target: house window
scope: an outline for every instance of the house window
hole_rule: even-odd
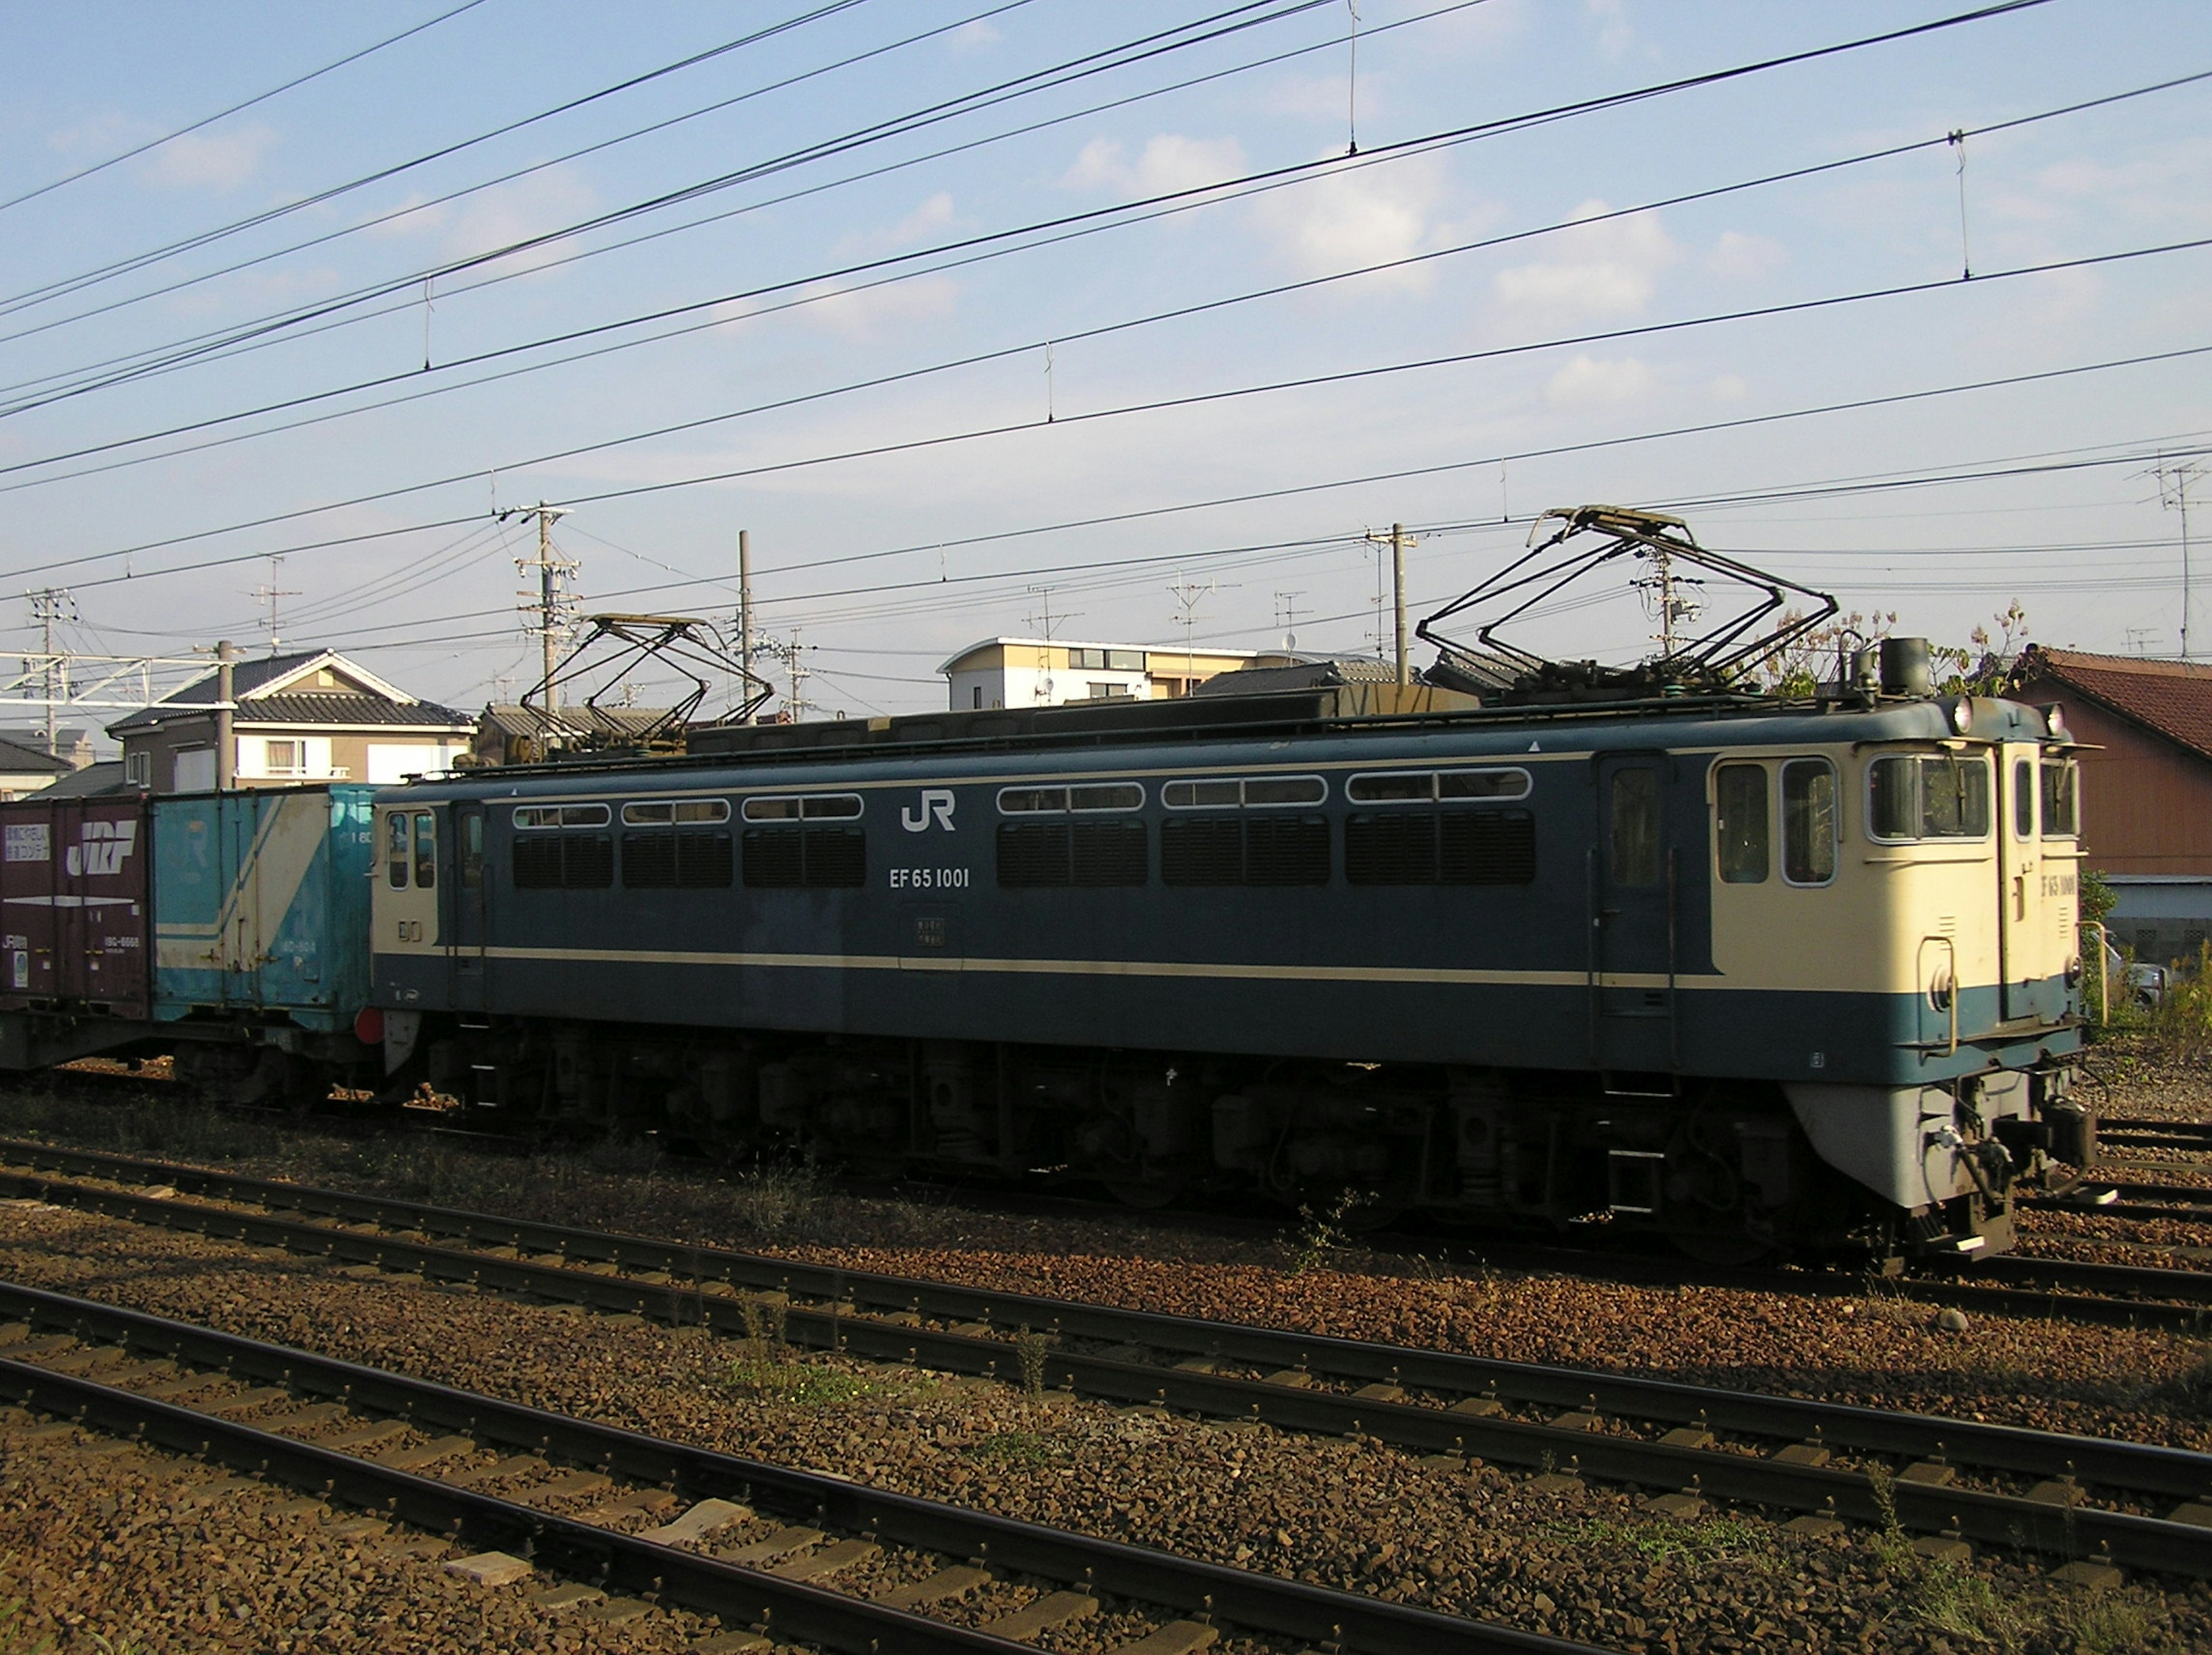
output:
[[[126,781],[141,787],[151,788],[152,755],[149,752],[141,751],[127,755],[125,762]]]
[[[264,773],[270,777],[301,776],[307,774],[306,742],[296,739],[269,739],[264,743]]]

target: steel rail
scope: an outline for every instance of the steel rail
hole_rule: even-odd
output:
[[[1044,1577],[1261,1631],[1383,1655],[1591,1655],[1593,1646],[862,1486],[469,1392],[422,1379],[45,1290],[0,1281],[0,1308],[32,1323],[343,1401],[351,1408],[392,1414],[426,1429],[453,1430],[672,1488],[688,1499],[736,1498],[927,1551],[983,1558],[994,1567]],[[455,1531],[596,1582],[606,1568],[618,1584],[751,1624],[768,1620],[779,1640],[818,1641],[853,1650],[933,1650],[1015,1651],[1030,1648],[817,1588],[796,1586],[724,1563],[384,1467],[331,1450],[6,1357],[0,1345],[0,1389],[37,1408],[251,1468],[444,1534]],[[704,1565],[696,1578],[671,1565]]]
[[[946,1331],[922,1320],[994,1311],[1066,1336],[1132,1339],[1162,1349],[1212,1348],[1219,1359],[1273,1365],[1290,1354],[1343,1376],[1465,1393],[1478,1373],[1496,1390],[1519,1378],[1543,1400],[1754,1433],[1859,1445],[1869,1451],[1925,1455],[2063,1480],[2051,1500],[1897,1480],[1889,1490],[1896,1519],[1907,1527],[2073,1555],[2095,1551],[2136,1567],[2212,1575],[2212,1552],[2203,1529],[2074,1503],[2082,1481],[2197,1500],[2212,1494],[2212,1457],[2179,1450],[1468,1357],[975,1290],[585,1232],[603,1247],[636,1245],[631,1269],[658,1257],[684,1268],[629,1277],[447,1249],[421,1241],[1,1172],[0,1184],[115,1216],[568,1302],[743,1336],[759,1311],[707,1264],[730,1260],[767,1272],[769,1291],[817,1290],[826,1306],[786,1305],[787,1333],[796,1342],[871,1358],[1001,1377],[1024,1354],[978,1319]],[[1571,1471],[1632,1485],[1875,1522],[1891,1517],[1871,1476],[1796,1458],[1759,1457],[1606,1433],[1590,1415],[1544,1425],[1401,1400],[1386,1392],[1348,1395],[1304,1387],[1297,1367],[1262,1381],[1058,1348],[1030,1352],[1043,1383],[1121,1402],[1164,1406],[1320,1434],[1360,1433],[1412,1451],[1479,1455],[1504,1464]],[[903,1300],[911,1326],[858,1314],[860,1304]]]

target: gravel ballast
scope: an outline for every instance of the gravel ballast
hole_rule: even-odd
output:
[[[1596,1487],[1551,1492],[1492,1468],[1438,1467],[1365,1441],[1318,1440],[1055,1398],[1030,1399],[1015,1389],[776,1353],[641,1324],[356,1275],[296,1258],[56,1208],[0,1208],[0,1267],[16,1280],[388,1367],[519,1401],[892,1488],[1631,1650],[1959,1649],[1994,1639],[2023,1651],[2201,1647],[2212,1640],[2212,1589],[2138,1583],[2104,1594],[2055,1585],[2042,1565],[1993,1555],[1962,1569],[1932,1564],[1872,1530],[1808,1538],[1747,1513],[1680,1521],[1654,1517],[1630,1494]],[[23,1558],[30,1532],[7,1515],[0,1545]],[[1058,1649],[1086,1649],[1079,1628]]]

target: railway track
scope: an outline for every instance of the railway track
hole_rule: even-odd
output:
[[[2191,1123],[2118,1117],[2100,1117],[2097,1134],[2100,1144],[2112,1144],[2126,1147],[2160,1147],[2212,1153],[2212,1123],[2202,1122]]]
[[[1062,1389],[1117,1403],[1154,1406],[1322,1434],[1355,1434],[1420,1454],[1474,1457],[1550,1476],[1626,1484],[1648,1492],[1656,1510],[1686,1516],[1718,1500],[1798,1512],[1801,1525],[1892,1520],[1914,1531],[2162,1572],[2212,1578],[2212,1456],[2166,1448],[1187,1318],[848,1270],[34,1145],[0,1143],[0,1189],[64,1206],[380,1269],[733,1333],[751,1333],[771,1303],[794,1345]],[[159,1186],[143,1192],[104,1187],[88,1178]]]
[[[1883,1290],[1934,1306],[1983,1313],[2051,1317],[2188,1333],[2212,1330],[2212,1271],[2030,1260],[2008,1255],[1975,1261],[1969,1281],[1953,1272],[1883,1278]],[[1561,1271],[1632,1282],[1697,1281],[1712,1286],[1785,1293],[1828,1295],[1863,1292],[1863,1277],[1844,1271],[1702,1265],[1681,1259],[1654,1260],[1644,1252],[1486,1236],[1479,1242],[1443,1241],[1444,1256],[1499,1267]],[[551,1141],[453,1128],[432,1112],[410,1110],[375,1117],[294,1112],[252,1105],[221,1105],[224,1111],[347,1136],[417,1135],[498,1154],[527,1154],[554,1147]],[[853,1193],[898,1200],[916,1191],[996,1212],[1035,1216],[1130,1216],[1127,1208],[1055,1193],[862,1179],[853,1182]],[[2056,1196],[2021,1197],[2022,1208],[2075,1212],[2131,1220],[2196,1218],[2191,1205],[2160,1206],[2152,1192],[2212,1199],[2212,1191],[2148,1183],[2118,1185],[2083,1178]],[[1215,1213],[1167,1209],[1145,1214],[1149,1222],[1185,1224],[1264,1240],[1279,1236],[1281,1225]],[[62,1070],[96,1092],[175,1084],[110,1069]],[[1372,1246],[1432,1254],[1440,1247],[1438,1236],[1377,1234],[1363,1238]],[[116,1166],[143,1168],[120,1176],[156,1182],[174,1169],[161,1162],[109,1156]],[[0,1139],[0,1152],[46,1147]],[[2122,1126],[2163,1129],[2173,1123],[2124,1122]],[[2101,1191],[2116,1187],[2121,1193],[2102,1201]],[[2201,1129],[2212,1144],[2212,1123]]]
[[[569,1581],[569,1601],[633,1593],[632,1604],[676,1604],[756,1632],[709,1641],[729,1650],[791,1642],[874,1655],[1026,1651],[1039,1634],[1111,1609],[1147,1624],[1112,1646],[1112,1655],[1189,1655],[1227,1631],[1379,1655],[1597,1655],[1593,1646],[1097,1538],[727,1455],[374,1368],[17,1284],[0,1282],[0,1396],[96,1430],[217,1462],[477,1549],[462,1566],[495,1577],[519,1561]],[[839,1577],[893,1550],[910,1554],[903,1580],[868,1598],[836,1589]],[[951,1619],[970,1598],[1013,1585],[1028,1600],[972,1626]],[[548,1509],[590,1501],[582,1513]]]

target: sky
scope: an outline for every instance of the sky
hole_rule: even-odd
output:
[[[738,532],[750,531],[764,671],[783,701],[795,652],[811,717],[942,707],[941,660],[991,635],[1354,653],[1381,648],[1376,536],[1401,522],[1417,618],[1509,568],[1544,509],[1602,501],[1678,514],[1701,543],[1911,632],[1955,642],[2016,600],[2042,642],[2125,654],[2212,653],[2212,77],[2210,9],[2178,0],[2055,0],[1977,17],[1968,0],[1875,0],[1849,8],[1629,0],[807,0],[612,8],[546,0],[337,7],[88,3],[0,9],[0,558],[11,581],[0,651],[36,648],[39,590],[73,651],[184,659],[218,641],[283,648],[334,646],[418,696],[471,709],[536,681],[524,596],[543,502],[577,612],[696,615],[733,634]],[[1523,636],[1546,654],[1624,661],[1650,652],[1653,623],[1637,593],[1536,615]],[[2185,610],[2181,494],[2194,509]]]

